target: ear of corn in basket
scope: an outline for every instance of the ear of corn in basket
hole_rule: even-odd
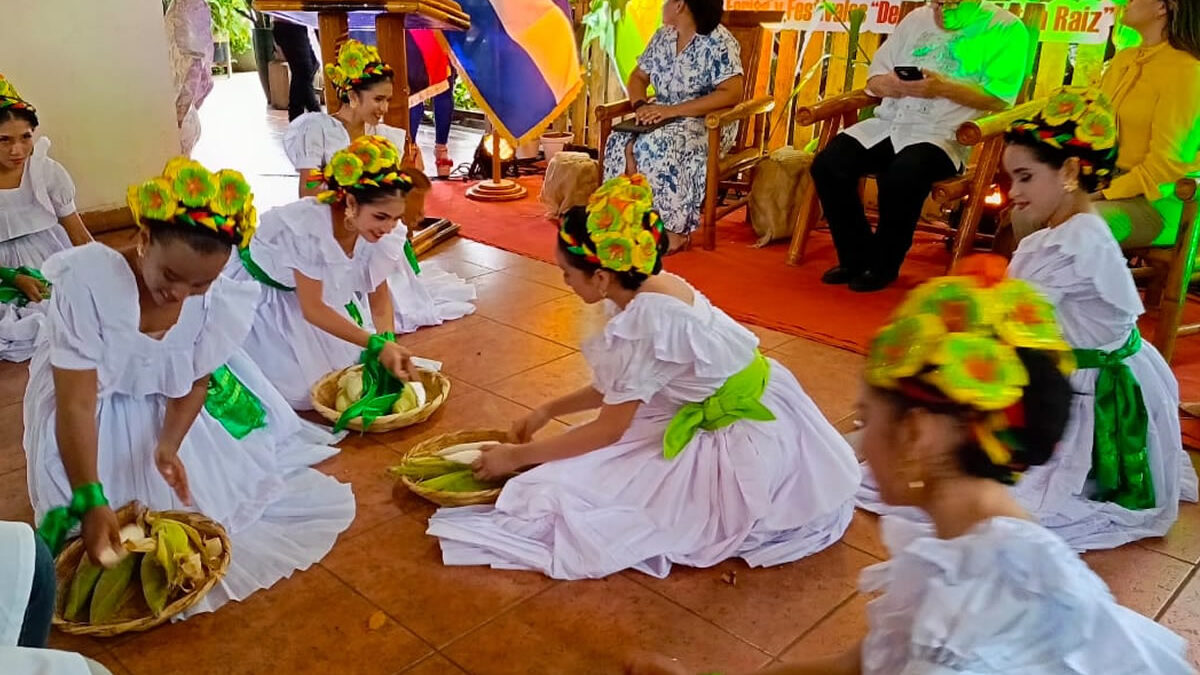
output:
[[[471,492],[488,490],[500,487],[504,482],[488,481],[480,481],[474,477],[471,465],[481,454],[481,448],[495,442],[485,442],[462,444],[446,448],[435,454],[411,456],[407,457],[403,463],[390,469],[392,475],[398,477],[406,477],[423,487],[432,490],[451,492]]]
[[[401,414],[419,409],[427,403],[427,395],[422,382],[405,382],[393,376],[379,360],[379,354],[388,342],[394,342],[395,336],[389,332],[381,335],[373,336],[369,345],[360,358],[361,366],[347,370],[338,380],[335,408],[341,415],[334,427],[335,431],[343,430],[353,419],[362,418],[363,429],[367,429],[376,418],[392,414]]]
[[[206,538],[188,524],[153,514],[141,514],[137,521],[120,529],[124,556],[114,565],[107,569],[94,564],[86,553],[82,555],[68,587],[62,615],[67,621],[100,625],[139,612],[140,599],[154,616],[161,614],[170,602],[193,590],[204,581],[214,568],[224,547],[218,537]]]

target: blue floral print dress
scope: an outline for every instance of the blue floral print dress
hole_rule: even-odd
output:
[[[633,151],[638,171],[647,177],[654,192],[654,203],[668,229],[679,234],[689,233],[698,226],[706,179],[707,133],[702,117],[678,118],[651,132],[640,135],[634,140]],[[649,76],[658,104],[676,105],[710,94],[725,80],[743,74],[739,44],[725,26],[719,26],[708,35],[696,34],[683,50],[677,53],[677,30],[665,25],[654,34],[638,62],[640,69]],[[625,150],[631,138],[629,133],[615,132],[609,137],[605,150],[605,180],[621,174],[625,168]],[[722,129],[722,152],[728,152],[736,139],[737,125],[731,124]]]

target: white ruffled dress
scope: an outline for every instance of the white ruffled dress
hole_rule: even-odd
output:
[[[1135,511],[1111,502],[1093,501],[1094,482],[1088,479],[1093,457],[1095,369],[1079,370],[1069,377],[1074,395],[1070,419],[1058,448],[1046,464],[1028,469],[1013,490],[1013,496],[1044,525],[1077,550],[1108,549],[1136,540],[1165,535],[1178,516],[1178,501],[1197,501],[1197,475],[1183,447],[1178,414],[1179,386],[1167,363],[1149,341],[1143,341],[1140,351],[1125,360],[1139,382],[1149,418],[1147,445],[1157,507]],[[1124,257],[1107,224],[1096,214],[1079,214],[1055,228],[1042,229],[1022,240],[1008,268],[1009,276],[1031,282],[1053,302],[1065,337],[1072,347],[1110,352],[1123,346],[1144,310]],[[891,510],[880,502],[872,477],[868,476],[860,493],[860,506],[876,512],[891,512],[911,516],[913,510]]]
[[[59,219],[75,213],[75,185],[63,166],[48,156],[51,140],[42,136],[35,144],[34,151],[26,163],[20,185],[16,188],[0,190],[0,267],[14,268],[24,266],[37,269],[52,254],[71,247],[71,242]],[[0,304],[0,360],[23,361],[32,356],[34,341],[40,328],[44,308],[39,304],[21,306]]]
[[[869,630],[861,651],[863,675],[1181,675],[1195,673],[1185,658],[1187,642],[1166,628],[1117,603],[1102,580],[1058,537],[1033,522],[1001,516],[982,522],[966,534],[950,540],[937,538],[928,526],[889,516],[882,521],[884,539],[892,559],[863,570],[859,588],[866,593],[883,592],[867,606]]]
[[[227,575],[189,614],[214,610],[229,601],[242,599],[322,559],[355,517],[355,502],[351,487],[308,467],[337,453],[336,438],[314,425],[300,420],[240,346],[253,323],[258,286],[220,277],[205,295],[186,299],[176,324],[159,340],[140,332],[135,276],[120,253],[97,243],[62,252],[46,262],[43,272],[56,286],[48,305],[47,320],[32,362],[24,414],[29,490],[36,517],[70,501],[71,491],[56,440],[56,402],[51,368],[97,371],[99,386],[97,417],[100,478],[110,503],[117,507],[136,499],[154,510],[185,508],[155,468],[153,457],[168,398],[186,395],[196,380],[226,364],[267,410],[267,425],[238,440],[203,409],[184,438],[179,455],[187,470],[194,509],[221,523],[230,534],[233,556]]]
[[[436,325],[474,313],[475,288],[472,284],[443,269],[436,261],[420,262],[420,273],[415,272],[408,264],[388,277],[393,292],[397,319],[397,333],[412,332],[423,326]],[[285,153],[298,171],[324,167],[337,151],[349,146],[351,140],[345,126],[335,117],[319,112],[310,112],[300,116],[291,123],[283,139]],[[405,130],[384,124],[366,126],[365,133],[385,136],[403,153],[406,139]],[[407,237],[405,223],[398,223],[397,230]]]
[[[583,348],[594,373],[593,385],[609,404],[641,402],[630,427],[618,443],[574,457],[546,463],[508,480],[495,506],[442,508],[430,519],[428,533],[439,538],[446,565],[487,565],[502,569],[532,569],[558,579],[599,578],[630,568],[658,578],[667,576],[673,563],[704,568],[736,556],[755,566],[779,565],[815,553],[840,540],[851,518],[859,471],[852,452],[787,369],[770,359],[769,383],[760,401],[777,417],[771,422],[741,420],[712,432],[700,431],[675,459],[663,458],[665,427],[686,403],[704,401],[755,359],[758,339],[696,292],[693,305],[663,294],[641,293],[611,318],[602,333]]]
[[[475,310],[469,300],[435,302],[429,295],[427,287],[417,282],[404,252],[406,233],[402,225],[372,245],[360,237],[352,256],[348,257],[332,234],[331,208],[310,197],[266,212],[250,245],[250,254],[255,263],[274,281],[289,288],[295,284],[294,271],[322,282],[324,302],[339,312],[352,301],[358,308],[366,329],[374,330],[366,295],[387,280],[394,300],[396,333],[410,332],[423,325],[438,324],[449,315],[462,316]],[[349,366],[358,360],[362,349],[315,327],[305,319],[295,292],[264,285],[256,319],[244,347],[295,409],[311,409],[309,390],[314,383],[329,372]],[[233,279],[248,280],[253,278],[235,255],[225,271]],[[473,287],[463,285],[473,298]]]

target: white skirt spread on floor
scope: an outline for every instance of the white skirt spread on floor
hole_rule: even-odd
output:
[[[233,556],[225,577],[187,615],[214,610],[229,600],[240,600],[322,559],[354,518],[355,504],[351,488],[307,467],[337,453],[336,439],[323,429],[299,419],[258,368],[237,346],[250,325],[257,286],[220,279],[206,295],[187,299],[177,324],[159,341],[138,332],[135,282],[123,257],[99,243],[68,251],[46,263],[47,274],[64,292],[51,299],[46,328],[33,360],[25,404],[25,436],[30,494],[37,518],[70,500],[71,492],[55,437],[56,405],[51,366],[97,370],[100,387],[97,413],[99,477],[114,507],[136,500],[155,510],[185,508],[155,468],[153,457],[168,398],[184,395],[198,378],[225,363],[259,399],[267,413],[267,426],[237,440],[204,409],[188,432],[178,453],[188,473],[194,509],[222,524],[230,536]]]
[[[1197,501],[1197,475],[1182,444],[1178,413],[1179,386],[1168,364],[1147,340],[1137,352],[1125,360],[1138,382],[1148,414],[1147,451],[1156,500],[1154,509],[1131,510],[1114,503],[1089,499],[1096,491],[1090,478],[1094,440],[1094,397],[1097,369],[1079,370],[1069,377],[1073,395],[1070,419],[1058,448],[1046,464],[1028,469],[1013,490],[1013,496],[1043,524],[1077,550],[1110,549],[1135,540],[1165,535],[1179,515],[1179,500]],[[1058,227],[1042,230],[1022,240],[1009,268],[1009,275],[1033,283],[1054,302],[1065,337],[1073,347],[1113,352],[1125,343],[1144,309],[1120,249],[1106,223],[1095,214],[1076,215]],[[892,509],[881,502],[873,478],[867,472],[858,496],[860,506],[874,512],[919,517],[914,509]]]
[[[360,238],[352,256],[347,256],[332,235],[330,208],[309,198],[265,212],[250,248],[252,258],[268,277],[284,286],[293,286],[296,272],[322,281],[325,303],[340,312],[348,302],[355,302],[367,330],[374,329],[366,295],[387,280],[393,299],[396,332],[402,333],[466,316],[474,311],[475,287],[433,264],[424,264],[418,277],[403,252],[407,233],[402,225],[373,245]],[[264,285],[254,324],[246,343],[246,350],[295,409],[312,409],[309,392],[314,383],[330,372],[357,363],[362,348],[323,331],[306,321],[295,293]],[[239,281],[253,278],[235,256],[226,269],[226,275]]]
[[[446,565],[487,565],[503,569],[533,569],[561,579],[598,578],[629,568],[663,578],[674,564],[707,567],[737,556],[756,566],[776,565],[798,559],[828,547],[842,537],[853,513],[852,494],[860,476],[850,450],[788,370],[773,361],[762,403],[777,416],[774,422],[739,421],[713,432],[702,431],[672,460],[663,458],[663,433],[680,406],[680,395],[702,400],[752,360],[758,339],[712,306],[697,291],[694,307],[664,295],[644,293],[607,324],[604,336],[585,350],[607,403],[646,398],[626,433],[618,443],[578,456],[541,465],[509,480],[495,505],[440,509],[430,520],[428,533],[440,539]]]

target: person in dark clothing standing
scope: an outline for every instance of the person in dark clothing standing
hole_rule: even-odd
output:
[[[275,41],[281,49],[290,69],[290,84],[288,110],[288,117],[290,122],[306,112],[320,112],[320,105],[313,87],[313,81],[319,64],[309,41],[308,28],[276,17],[273,22],[272,30]]]

